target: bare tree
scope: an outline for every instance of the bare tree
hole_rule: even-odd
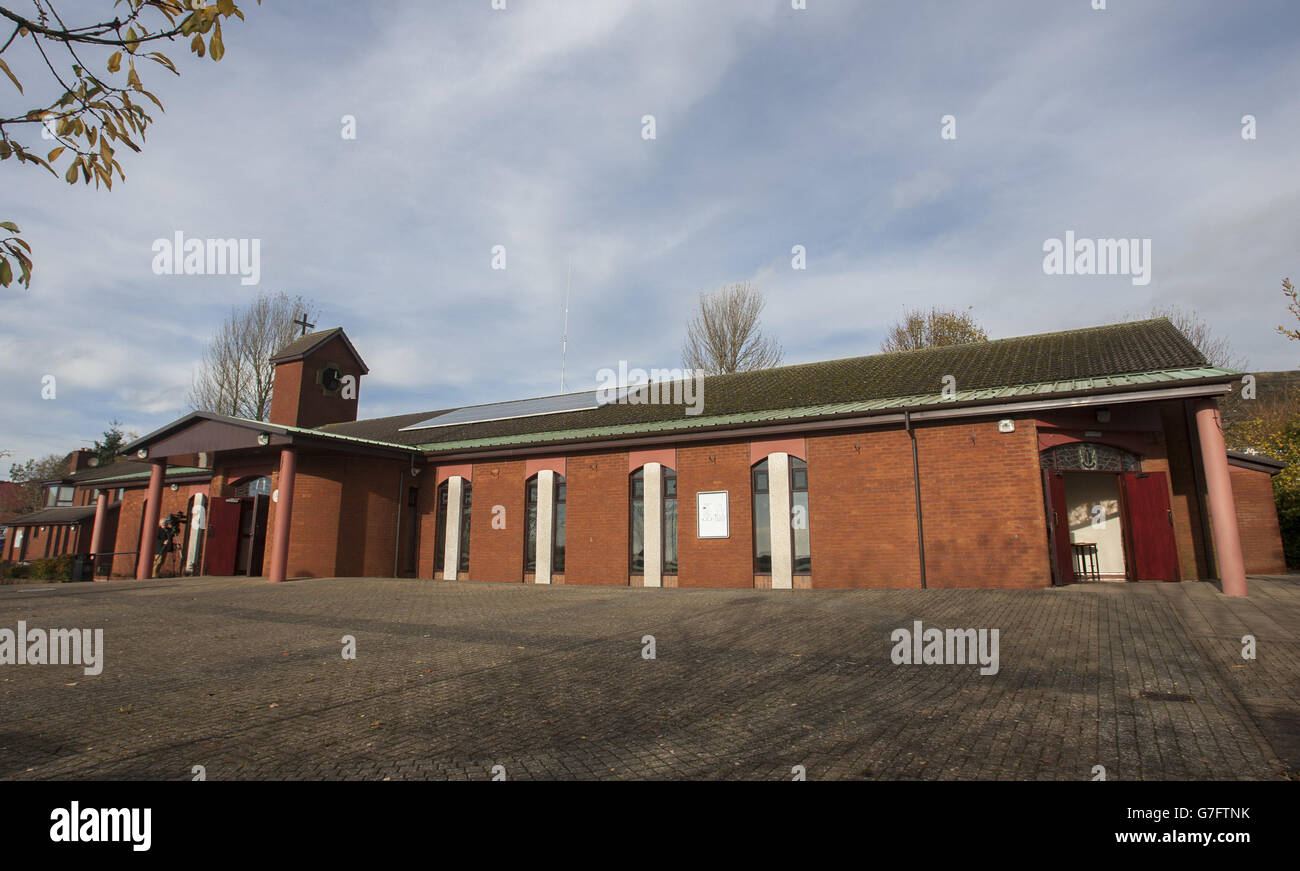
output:
[[[315,305],[299,296],[291,297],[281,291],[274,295],[262,294],[246,307],[233,309],[208,345],[191,388],[190,401],[192,409],[211,411],[235,417],[264,420],[269,416],[274,374],[270,358],[296,338],[298,327],[293,323],[299,314],[314,318]]]
[[[686,336],[682,347],[683,365],[691,369],[701,369],[707,374],[724,374],[768,368],[779,365],[783,357],[781,346],[771,337],[763,335],[758,321],[766,302],[762,293],[748,281],[728,285],[712,293],[701,292],[698,308],[688,322]]]
[[[988,341],[988,334],[975,320],[968,307],[965,311],[932,307],[928,311],[920,308],[914,308],[905,312],[903,318],[891,325],[881,346],[881,352],[891,352],[957,345]]]
[[[1166,318],[1187,337],[1203,355],[1209,365],[1224,368],[1246,370],[1250,364],[1244,355],[1238,354],[1228,341],[1215,333],[1206,321],[1193,309],[1176,305],[1154,306],[1146,317],[1153,318]],[[1129,315],[1125,315],[1126,320],[1132,319]]]

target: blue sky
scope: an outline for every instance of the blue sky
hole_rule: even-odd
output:
[[[365,417],[556,392],[567,267],[572,262],[568,389],[594,388],[600,368],[678,366],[684,323],[701,290],[750,279],[768,296],[765,324],[792,363],[876,352],[886,327],[909,306],[970,306],[994,338],[1092,325],[1174,303],[1195,309],[1259,369],[1295,368],[1300,348],[1274,332],[1288,317],[1279,288],[1284,275],[1300,281],[1300,55],[1294,48],[1300,9],[1292,2],[1160,2],[1068,0],[970,3],[808,1],[804,11],[787,1],[509,0],[503,12],[487,1],[342,3],[244,2],[247,21],[226,27],[226,58],[218,65],[173,47],[182,77],[150,70],[145,81],[164,101],[142,155],[120,155],[128,178],[111,193],[67,185],[37,170],[4,163],[0,218],[17,221],[38,257],[32,288],[0,291],[0,446],[19,460],[89,444],[113,417],[142,434],[182,414],[202,345],[230,308],[265,290],[310,296],[321,308],[320,327],[344,326],[371,369],[359,393]],[[247,288],[234,276],[154,276],[151,244],[175,234],[261,239],[261,285]],[[1151,239],[1152,281],[1136,287],[1128,277],[1044,275],[1043,243],[1073,230],[1082,237]],[[5,57],[36,94],[39,76],[11,52]],[[0,80],[0,111],[30,107]],[[957,139],[941,139],[941,116],[956,116]],[[41,399],[41,378],[56,375],[57,399]],[[507,269],[491,269],[492,246],[506,246]],[[792,246],[806,246],[807,269],[791,269]],[[1241,138],[1244,114],[1256,116],[1258,139]],[[643,140],[641,118],[655,115],[657,139]],[[356,140],[342,138],[342,116],[356,116]]]

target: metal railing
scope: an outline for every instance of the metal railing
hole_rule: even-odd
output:
[[[104,552],[87,555],[92,565],[91,578],[103,575],[106,579],[110,575],[114,557],[123,556],[128,556],[132,558],[128,563],[132,570],[133,575],[139,551],[129,551],[125,552]]]

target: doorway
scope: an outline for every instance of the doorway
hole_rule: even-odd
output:
[[[269,504],[269,498],[259,494],[254,496],[242,498],[240,504],[239,531],[235,573],[251,577],[260,576],[262,572]]]
[[[1063,473],[1067,522],[1075,573],[1082,579],[1097,581],[1123,581],[1128,579],[1128,562],[1125,551],[1124,523],[1126,519],[1122,514],[1119,474],[1104,472],[1071,471]]]
[[[1138,457],[1102,444],[1066,443],[1041,452],[1048,541],[1053,583],[1059,585],[1082,581],[1132,581],[1145,580],[1178,581],[1180,577],[1167,473],[1160,471],[1142,472]]]

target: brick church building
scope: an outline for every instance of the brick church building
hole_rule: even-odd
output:
[[[12,522],[3,558],[13,560],[67,552],[94,554],[98,575],[145,578],[154,573],[160,523],[176,511],[186,515],[161,572],[286,578],[341,576],[448,578],[516,583],[759,588],[1039,587],[1083,581],[1219,579],[1228,595],[1246,594],[1246,574],[1286,571],[1269,480],[1281,464],[1225,450],[1217,402],[1242,375],[1212,366],[1168,320],[1161,319],[963,345],[789,366],[703,379],[701,408],[647,400],[643,390],[604,404],[593,392],[357,421],[359,384],[369,370],[341,328],[304,335],[277,354],[272,409],[266,422],[195,411],[137,440],[111,466],[70,468],[66,478],[50,482],[47,508]]]

